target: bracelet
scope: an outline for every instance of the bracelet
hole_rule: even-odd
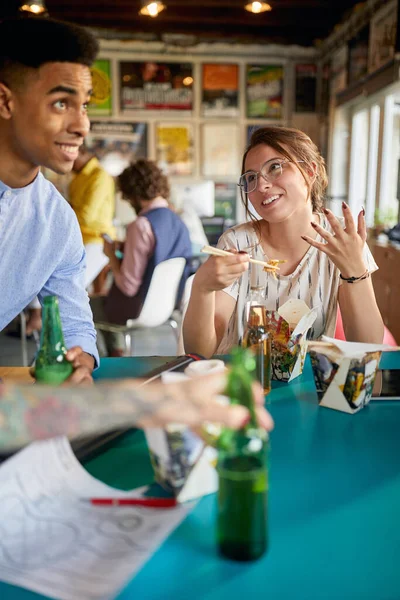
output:
[[[368,270],[368,269],[359,277],[352,277],[346,278],[341,275],[343,274],[340,274],[340,278],[348,283],[356,283],[356,282],[364,280],[371,276]]]

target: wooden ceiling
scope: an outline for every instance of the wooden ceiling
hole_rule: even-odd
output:
[[[139,0],[45,0],[48,11],[50,16],[101,29],[106,29],[120,36],[145,37],[158,40],[164,34],[190,34],[202,41],[218,41],[296,44],[310,47],[318,39],[325,39],[337,23],[344,21],[358,0],[269,0],[273,11],[259,14],[251,14],[244,10],[245,0],[164,0],[167,7],[156,19],[138,15],[141,4]],[[23,2],[19,0],[0,0],[0,17],[16,13]]]

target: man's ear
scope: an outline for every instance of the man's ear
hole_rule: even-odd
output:
[[[11,118],[12,114],[12,92],[4,83],[0,82],[0,117],[7,120]]]

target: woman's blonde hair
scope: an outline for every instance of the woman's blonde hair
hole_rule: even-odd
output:
[[[251,137],[249,145],[244,154],[242,164],[242,175],[245,171],[245,162],[249,151],[259,145],[263,144],[272,148],[289,160],[293,162],[302,174],[308,189],[312,204],[313,212],[321,212],[324,204],[324,197],[328,183],[328,179],[325,166],[325,162],[314,142],[303,132],[297,129],[278,126],[265,126],[254,131]],[[247,214],[252,221],[256,220],[248,208],[248,197],[241,188],[241,198]],[[309,173],[315,169],[315,176],[311,178]]]

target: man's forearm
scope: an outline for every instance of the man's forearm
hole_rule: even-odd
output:
[[[139,423],[157,409],[159,399],[151,399],[148,391],[136,389],[133,383],[123,382],[118,384],[95,386],[83,388],[60,387],[55,390],[41,385],[30,386],[0,385],[0,451],[5,451],[23,446],[33,441],[63,435],[70,437],[104,431],[120,427],[128,427]]]
[[[168,384],[154,383],[144,386],[139,381],[128,380],[87,387],[65,387],[51,388],[39,385],[21,386],[0,384],[0,451],[4,452],[18,448],[33,441],[61,435],[72,437],[124,427],[136,426],[142,428],[164,427],[170,423],[179,423],[197,429],[207,422],[215,422],[234,428],[242,427],[249,419],[248,410],[242,406],[221,404],[219,398],[226,386],[227,377],[225,371],[203,377],[200,385],[198,378]],[[260,384],[255,387],[258,418],[261,426],[272,429],[274,422],[262,406],[264,398]]]

